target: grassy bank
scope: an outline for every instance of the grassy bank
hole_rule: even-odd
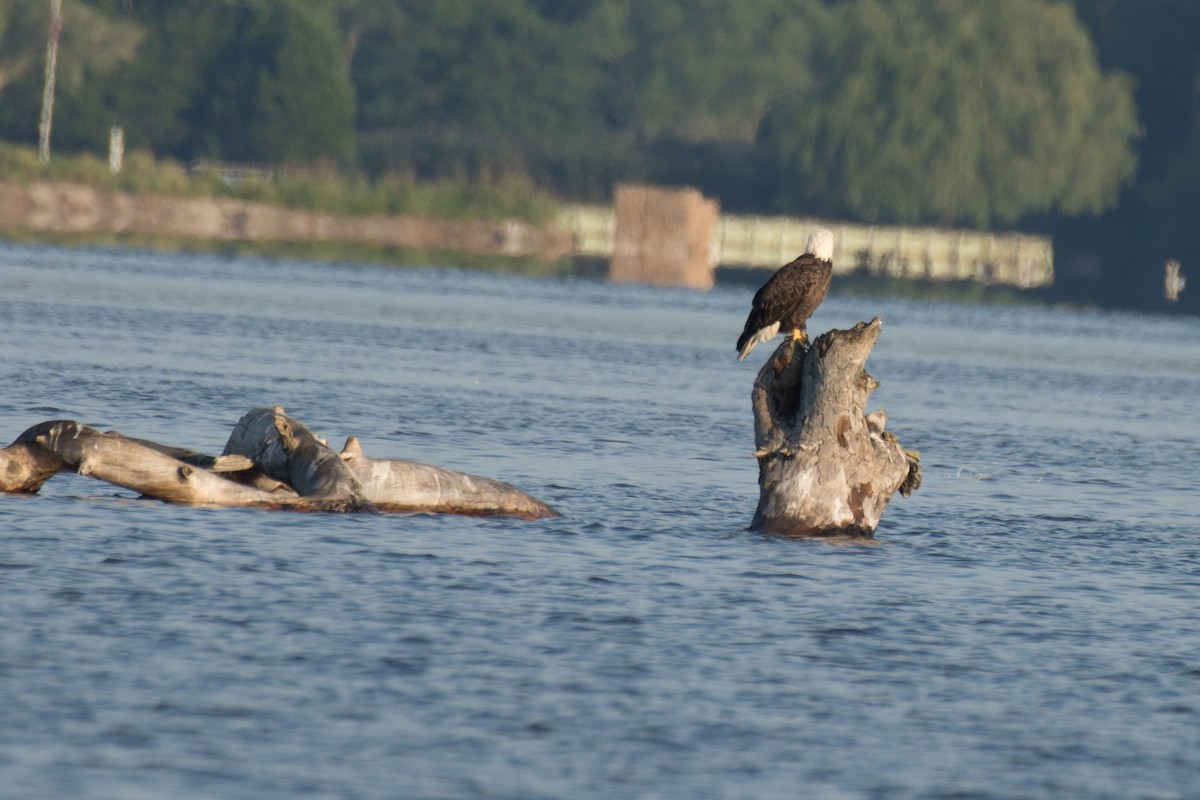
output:
[[[519,219],[537,225],[553,219],[557,206],[555,199],[521,176],[503,176],[487,181],[418,182],[408,175],[388,174],[372,178],[326,169],[249,170],[231,175],[214,168],[189,169],[175,161],[157,160],[144,151],[127,152],[121,172],[112,173],[107,161],[88,154],[53,156],[49,164],[41,164],[35,149],[0,142],[0,180],[26,185],[40,181],[81,184],[100,190],[196,198],[228,198],[341,216],[386,215],[412,215],[455,220]],[[570,259],[549,261],[532,258],[492,256],[452,251],[425,251],[348,242],[291,242],[211,241],[142,234],[53,234],[5,231],[8,240],[78,246],[92,245],[328,261],[366,262],[410,266],[472,267],[496,272],[546,276],[570,274],[577,269]]]
[[[48,164],[41,164],[35,149],[0,142],[0,179],[20,183],[43,181],[71,182],[114,191],[193,197],[223,197],[339,215],[418,215],[450,219],[519,219],[538,224],[552,218],[557,204],[553,197],[535,187],[526,176],[504,174],[485,181],[457,181],[417,182],[411,175],[393,174],[367,176],[317,168],[246,171],[233,177],[216,169],[188,169],[176,162],[157,159],[141,150],[127,153],[120,173],[111,172],[107,161],[91,155],[54,155]]]
[[[374,179],[319,169],[248,170],[233,174],[211,169],[188,169],[176,162],[156,160],[145,152],[129,152],[120,173],[111,173],[107,162],[91,155],[55,155],[49,164],[41,164],[34,149],[0,143],[0,180],[26,185],[39,181],[81,184],[107,191],[195,198],[227,198],[340,216],[375,215],[415,215],[454,220],[520,219],[538,225],[553,220],[559,207],[556,199],[536,188],[528,178],[513,176],[484,182],[452,181],[420,183],[408,176],[389,174]],[[480,254],[453,250],[422,250],[345,241],[229,241],[140,233],[67,233],[5,230],[4,239],[75,246],[92,245],[335,262],[361,262],[405,266],[458,267],[532,276],[605,275],[608,256],[549,259]],[[935,281],[855,275],[836,279],[838,294],[892,296],[967,303],[1004,304],[1044,303],[1052,300],[1053,288],[1033,291],[966,281]],[[716,281],[757,287],[775,270],[717,268]],[[604,211],[595,227],[607,234],[610,212]]]
[[[267,242],[202,240],[189,238],[132,234],[91,234],[63,233],[49,234],[6,230],[1,237],[7,241],[35,245],[54,245],[66,247],[107,247],[187,253],[206,253],[222,257],[254,257],[336,263],[374,264],[410,268],[428,267],[474,269],[496,273],[540,277],[558,277],[599,274],[594,264],[571,258],[552,260],[523,257],[496,256],[451,250],[428,251],[401,247],[377,247],[353,242]]]

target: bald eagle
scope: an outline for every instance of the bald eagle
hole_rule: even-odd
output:
[[[739,361],[743,360],[756,345],[774,338],[781,330],[791,331],[794,339],[802,343],[807,343],[806,322],[825,297],[830,287],[832,272],[833,234],[828,229],[820,228],[810,235],[805,253],[781,268],[760,288],[753,299],[751,311],[736,346]]]

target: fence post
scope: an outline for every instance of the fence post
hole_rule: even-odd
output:
[[[123,164],[124,147],[123,130],[121,126],[113,126],[110,130],[109,163],[110,171],[115,174],[121,171]]]

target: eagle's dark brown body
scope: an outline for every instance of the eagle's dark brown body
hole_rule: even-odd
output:
[[[769,340],[781,332],[806,334],[806,322],[829,292],[832,275],[832,261],[808,252],[778,270],[759,290],[753,299],[752,308],[736,347],[739,352],[739,360],[743,359],[756,344]]]

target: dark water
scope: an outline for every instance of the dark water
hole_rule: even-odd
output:
[[[422,516],[346,517],[168,507],[80,476],[58,476],[35,498],[0,497],[0,795],[6,798],[1191,798],[1200,796],[1200,419],[1200,325],[1193,319],[831,298],[812,322],[817,331],[882,314],[886,328],[869,362],[895,433],[925,456],[925,487],[887,509],[876,547],[768,539],[744,532],[757,500],[748,395],[754,368],[733,358],[752,287],[724,286],[709,294],[476,274],[3,245],[0,260],[0,439],[58,417],[215,452],[238,417],[252,406],[278,403],[336,444],[352,432],[376,455],[411,458],[507,480],[560,508],[565,518],[535,523]]]

